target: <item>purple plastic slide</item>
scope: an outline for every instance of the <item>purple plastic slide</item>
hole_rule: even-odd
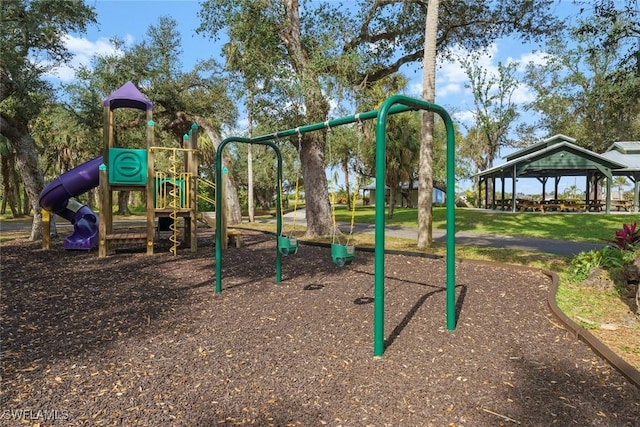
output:
[[[68,250],[90,250],[98,244],[98,219],[95,213],[88,207],[73,200],[70,204],[70,199],[86,192],[99,185],[99,167],[104,159],[100,156],[81,165],[61,175],[45,186],[40,194],[39,203],[42,208],[52,212],[70,221],[74,226],[74,232],[64,240],[64,248]]]

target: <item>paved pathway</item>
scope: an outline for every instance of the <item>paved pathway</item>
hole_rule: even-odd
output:
[[[485,246],[518,250],[538,251],[565,256],[571,256],[579,253],[601,248],[606,245],[602,243],[575,242],[551,239],[533,238],[457,232],[456,237],[456,244],[461,245]],[[417,239],[417,229],[387,225],[385,229],[385,235],[408,239]],[[354,233],[369,234],[375,234],[375,224],[354,224]],[[446,239],[445,230],[433,229],[433,241],[445,243]],[[304,222],[305,216],[304,210],[299,210],[296,214],[296,221]],[[349,231],[350,225],[346,223],[339,223],[340,230]],[[292,214],[285,215],[285,221],[290,221]]]
[[[518,250],[538,251],[565,256],[569,256],[603,247],[604,243],[573,242],[560,240],[480,234],[456,232],[456,245],[485,246]],[[388,225],[385,229],[385,235],[401,238],[417,240],[417,229]],[[31,223],[22,222],[16,223],[1,221],[0,226],[0,232],[18,229],[30,229]],[[354,224],[354,232],[364,234],[375,234],[375,224]],[[445,230],[433,229],[433,241],[445,243],[446,238]],[[296,214],[296,222],[301,224],[305,222],[305,210],[299,210]],[[58,221],[58,230],[63,233],[71,227],[66,221]],[[339,228],[347,233],[351,225],[347,223],[340,223]],[[293,214],[289,213],[285,215],[285,222],[291,222]],[[121,223],[134,223],[137,221],[125,220]],[[274,221],[272,218],[267,221]]]

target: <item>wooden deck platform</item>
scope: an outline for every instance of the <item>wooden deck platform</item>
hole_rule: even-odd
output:
[[[118,233],[107,234],[104,238],[112,243],[122,243],[134,241],[147,241],[147,234],[138,232],[120,232]]]

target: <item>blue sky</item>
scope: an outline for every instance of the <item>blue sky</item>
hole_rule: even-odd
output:
[[[108,39],[116,36],[131,44],[143,40],[150,25],[156,25],[161,16],[169,16],[176,20],[182,37],[184,54],[180,61],[186,69],[190,69],[197,61],[212,58],[220,60],[220,44],[196,34],[195,30],[199,24],[200,1],[190,0],[89,0],[88,4],[93,5],[97,13],[98,25],[90,27],[86,34],[67,36],[67,46],[74,55],[73,65],[88,64],[91,56],[97,53],[109,53],[115,51]],[[469,123],[473,106],[473,99],[465,85],[467,78],[458,63],[441,63],[437,69],[436,82],[436,98],[435,102],[451,112],[453,119],[459,123]],[[518,40],[506,40],[497,41],[481,59],[481,65],[490,71],[496,70],[498,62],[517,61],[525,65],[528,61],[541,62],[543,53],[536,51],[536,46],[523,44]],[[408,91],[409,96],[421,97],[421,69],[416,64],[403,67],[401,72],[410,79]],[[518,103],[524,103],[532,100],[533,94],[525,85],[521,85],[513,96]],[[571,16],[575,7],[569,0],[560,1],[557,10],[559,16]],[[73,77],[73,69],[67,67],[56,70],[57,77],[62,81],[70,81]],[[540,191],[535,183],[530,192]],[[495,164],[503,163],[501,159],[496,159]],[[459,55],[465,55],[465,51],[460,51]],[[501,152],[502,157],[508,153]],[[242,120],[240,126],[246,121]]]

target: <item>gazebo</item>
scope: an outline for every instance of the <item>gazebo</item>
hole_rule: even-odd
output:
[[[509,209],[514,212],[530,208],[544,211],[545,206],[559,210],[567,208],[573,210],[605,207],[607,213],[611,212],[611,184],[614,176],[624,176],[631,180],[634,185],[634,196],[633,205],[628,207],[637,212],[639,208],[640,178],[640,141],[614,143],[605,154],[599,154],[576,145],[574,139],[560,133],[507,156],[505,163],[477,173],[479,180],[479,200],[481,200],[482,189],[485,189],[484,207],[494,209],[498,207],[496,195],[497,183],[500,182],[502,209]],[[559,205],[558,200],[558,185],[562,177],[585,177],[586,200],[576,205]],[[518,203],[515,197],[517,193],[517,183],[520,178],[535,178],[542,184],[542,200],[537,204]],[[598,199],[597,183],[605,178],[606,192],[604,203]],[[546,184],[551,177],[553,185],[553,198],[546,201]],[[511,193],[514,197],[510,203],[506,203],[506,180],[511,180]]]
[[[611,170],[614,176],[623,176],[629,179],[633,184],[634,188],[633,192],[634,196],[633,200],[634,212],[638,212],[640,203],[640,141],[627,141],[625,142],[616,142],[612,144],[602,156],[616,162],[624,164],[626,167],[622,169]]]

